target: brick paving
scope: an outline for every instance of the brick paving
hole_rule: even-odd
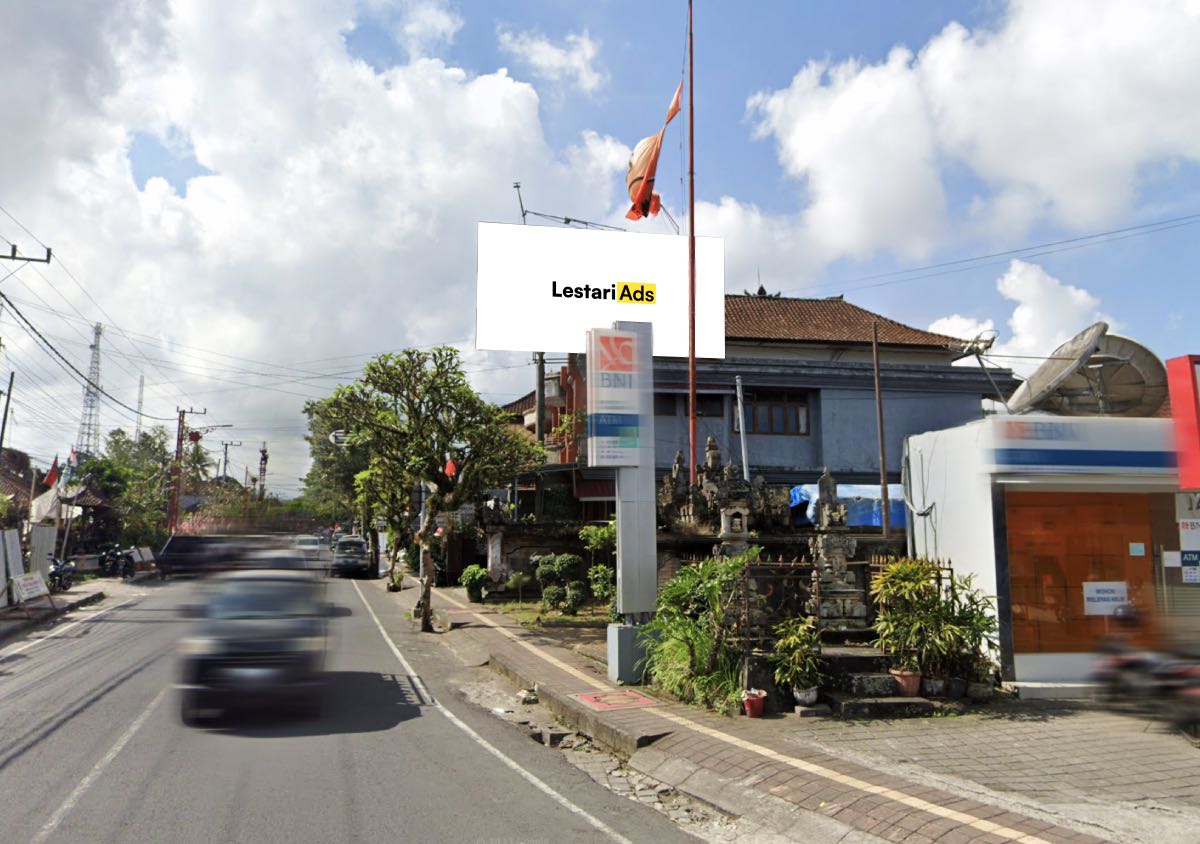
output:
[[[485,608],[454,614],[466,625],[463,632],[490,648],[494,665],[517,678],[537,683],[543,699],[553,709],[557,700],[564,720],[583,719],[594,739],[631,753],[630,766],[721,808],[760,808],[764,799],[788,808],[780,831],[787,837],[815,841],[989,842],[1089,844],[1106,840],[1108,827],[1089,827],[1105,837],[1085,832],[1085,820],[1058,815],[1052,817],[988,800],[985,795],[963,794],[897,771],[900,757],[911,767],[920,747],[921,759],[955,757],[954,769],[972,769],[977,761],[987,761],[988,748],[1018,760],[1018,768],[993,764],[985,772],[995,781],[1029,783],[1029,787],[1062,788],[1047,766],[1020,765],[1030,753],[1007,753],[1015,743],[1018,747],[1043,740],[1052,746],[1065,736],[1017,734],[1012,728],[1027,726],[1018,719],[992,718],[999,730],[989,741],[963,754],[967,720],[948,718],[862,724],[821,719],[776,718],[765,719],[728,718],[667,701],[653,707],[595,712],[571,695],[615,688],[592,662],[556,645],[552,638],[531,634]],[[463,610],[467,605],[451,590],[440,590],[435,601]],[[1104,737],[1112,724],[1087,725],[1096,739]],[[813,826],[832,818],[840,832],[832,838],[828,827]],[[1183,791],[1175,783],[1158,786],[1161,793]],[[1041,718],[1027,723],[1050,725],[1055,719]],[[1170,756],[1164,744],[1160,754]]]

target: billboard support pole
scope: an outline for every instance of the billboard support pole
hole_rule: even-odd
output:
[[[694,192],[694,88],[693,39],[693,1],[689,0],[688,7],[688,63],[689,67],[688,108],[688,134],[689,156],[688,174],[689,194],[689,355],[688,371],[689,375],[689,485],[695,487],[697,480],[696,454],[697,450],[696,405],[695,312],[696,286],[695,282],[696,266],[695,215]]]
[[[615,467],[616,481],[616,529],[617,575],[616,608],[623,621],[609,625],[607,634],[608,678],[630,685],[641,682],[640,664],[645,652],[639,639],[640,627],[654,613],[657,596],[657,536],[655,490],[655,447],[653,401],[653,328],[649,322],[615,322],[612,330],[592,330],[588,338],[588,435],[589,465]]]

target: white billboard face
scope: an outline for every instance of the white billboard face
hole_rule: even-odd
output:
[[[653,325],[653,356],[688,356],[688,238],[680,236],[640,234],[551,227],[479,223],[476,348],[481,350],[585,352],[586,330],[617,321],[647,322]],[[696,356],[704,358],[723,358],[725,354],[723,240],[719,238],[696,238]]]

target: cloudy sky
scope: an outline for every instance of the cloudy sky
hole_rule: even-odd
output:
[[[6,98],[0,144],[0,252],[55,250],[51,265],[1,263],[3,366],[17,373],[6,444],[27,450],[43,465],[71,448],[79,427],[81,386],[44,344],[86,372],[92,323],[104,323],[102,385],[121,404],[136,406],[138,377],[145,376],[145,414],[170,419],[178,406],[208,410],[195,424],[226,425],[204,439],[214,451],[231,439],[230,473],[240,477],[265,439],[271,452],[269,488],[293,494],[306,467],[301,404],[353,378],[369,355],[412,345],[457,344],[477,386],[491,401],[509,401],[533,385],[528,356],[473,352],[475,223],[520,221],[512,182],[520,179],[527,208],[624,226],[624,169],[632,145],[657,129],[684,64],[686,3],[408,0],[90,0],[68,3],[14,0],[0,28],[0,76]],[[1195,351],[1189,293],[1200,247],[1200,6],[1193,2],[1103,0],[900,4],[892,2],[699,2],[696,21],[697,232],[726,240],[726,281],[731,293],[763,285],[790,295],[837,295],[911,324],[964,335],[995,329],[1002,362],[1020,370],[1099,317],[1167,357]],[[683,128],[678,118],[667,135],[658,188],[675,219],[685,226]],[[133,412],[105,398],[101,427],[133,427]],[[662,215],[635,230],[672,232]],[[46,338],[35,341],[13,307]]]

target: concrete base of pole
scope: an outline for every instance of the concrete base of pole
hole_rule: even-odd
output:
[[[642,668],[641,663],[646,653],[638,638],[639,626],[614,623],[607,626],[607,653],[608,675],[610,681],[630,685],[640,684],[642,680]]]

